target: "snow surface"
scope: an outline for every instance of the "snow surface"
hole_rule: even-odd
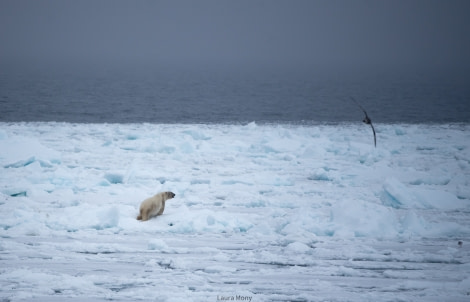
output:
[[[222,301],[227,300],[250,301],[469,301],[470,295],[470,125],[377,125],[377,149],[373,145],[371,129],[363,124],[328,125],[206,125],[2,123],[0,129],[0,301],[108,301]],[[177,196],[168,202],[163,215],[146,222],[136,221],[140,202],[156,192],[172,190]]]

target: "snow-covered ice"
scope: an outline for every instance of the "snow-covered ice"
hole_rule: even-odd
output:
[[[95,301],[222,301],[226,300],[251,301],[468,301],[470,297],[470,125],[423,125],[377,124],[377,149],[374,145],[370,128],[361,124],[326,125],[198,125],[24,123],[0,123],[0,301],[66,301],[70,300]],[[177,197],[167,202],[164,214],[146,222],[136,221],[140,202],[158,192],[172,190]]]

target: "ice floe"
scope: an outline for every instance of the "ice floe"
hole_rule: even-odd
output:
[[[217,301],[218,297],[252,297],[252,301],[355,301],[374,300],[439,301],[444,300],[465,301],[470,293],[470,128],[466,125],[413,125],[377,124],[377,149],[370,143],[369,129],[360,124],[320,125],[210,125],[3,123],[0,128],[0,301],[35,300],[41,301],[85,299],[97,300]],[[140,202],[159,191],[173,191],[177,197],[168,201],[163,215],[145,222],[136,221]]]

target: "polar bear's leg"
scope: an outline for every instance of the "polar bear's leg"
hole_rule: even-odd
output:
[[[159,209],[158,210],[158,205],[154,203],[151,204],[146,206],[142,208],[141,211],[142,221],[146,221],[153,217]]]
[[[149,217],[148,218],[149,210],[148,208],[143,208],[145,209],[141,209],[141,213],[140,216],[142,221],[147,221]]]
[[[157,216],[162,214],[164,210],[165,206],[165,201],[162,201],[161,207],[157,214]]]

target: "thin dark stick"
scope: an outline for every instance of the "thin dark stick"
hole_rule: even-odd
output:
[[[354,103],[356,103],[360,109],[364,112],[365,116],[365,118],[363,120],[364,123],[370,125],[372,129],[374,137],[374,145],[376,148],[376,133],[371,120],[368,115],[365,109],[352,97],[350,97]]]

